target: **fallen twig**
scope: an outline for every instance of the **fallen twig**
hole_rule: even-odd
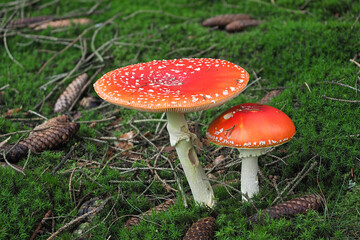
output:
[[[70,156],[74,150],[76,145],[76,143],[74,146],[73,144],[68,152],[57,166],[53,169],[52,174],[55,174],[62,166]]]
[[[122,18],[123,21],[126,21],[131,18],[139,14],[143,13],[160,14],[171,17],[184,20],[186,20],[190,19],[185,17],[173,15],[162,11],[148,10],[139,10],[137,11],[136,11],[130,14],[129,15]]]
[[[29,240],[34,240],[36,237],[38,233],[41,229],[43,225],[47,219],[49,216],[50,218],[50,216],[52,212],[52,210],[49,210],[44,216],[43,218],[37,227],[32,235]]]
[[[4,150],[2,153],[3,157],[2,155],[4,161],[5,161],[7,165],[16,171],[24,175],[25,176],[27,175],[20,169],[14,166],[10,163],[8,161],[6,157],[6,153]]]
[[[337,82],[328,81],[324,81],[324,83],[333,84],[333,85],[337,85],[345,87],[352,89],[356,91],[359,91],[360,93],[360,89],[358,89],[349,85]]]
[[[79,40],[90,30],[95,26],[91,26],[87,28],[79,35],[69,44],[66,47],[59,51],[55,54],[42,65],[38,72],[39,75],[43,70],[53,59],[59,55],[64,52],[72,46]]]
[[[13,57],[8,47],[6,38],[7,30],[5,30],[5,32],[3,36],[3,41],[5,49],[10,59],[17,65],[23,69],[25,69],[24,66]]]
[[[329,97],[325,95],[321,95],[323,96],[321,97],[329,100],[342,102],[353,103],[360,103],[360,100],[353,100],[341,99]]]
[[[98,207],[91,211],[87,212],[87,213],[76,218],[72,220],[60,228],[48,238],[46,239],[49,240],[53,239],[63,231],[67,229],[72,226],[72,225],[81,221],[87,217],[101,211],[105,206],[110,199],[112,199],[112,197],[108,197],[110,198],[106,198],[102,204]]]
[[[316,165],[317,163],[316,161],[310,165],[309,169],[304,173],[305,170],[310,162],[311,161],[318,156],[316,155],[315,155],[307,162],[303,168],[292,181],[287,184],[287,185],[274,200],[271,205],[272,205],[278,201],[276,200],[279,200],[287,190],[291,187],[291,188],[284,197],[286,197],[300,182]]]
[[[353,59],[350,59],[350,62],[352,62],[358,66],[359,67],[360,67],[360,63],[359,63]],[[359,16],[360,16],[360,15],[359,14]]]

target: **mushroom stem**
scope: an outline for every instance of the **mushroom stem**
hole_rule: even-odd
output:
[[[258,157],[246,157],[242,159],[241,180],[241,191],[243,195],[245,194],[246,195],[251,199],[253,195],[258,193],[259,191],[258,177],[257,175],[259,167],[258,166]],[[242,199],[247,202],[247,199],[243,196]]]
[[[168,121],[167,128],[169,133],[171,145],[175,147],[180,161],[193,195],[195,201],[201,204],[205,204],[209,207],[213,206],[215,202],[214,195],[212,188],[202,167],[198,159],[197,155],[193,146],[192,141],[196,136],[189,131],[188,126],[183,113],[167,112],[167,117]]]

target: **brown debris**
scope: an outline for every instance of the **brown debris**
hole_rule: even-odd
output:
[[[233,32],[240,31],[247,27],[260,25],[261,21],[249,19],[242,19],[244,20],[240,20],[234,21],[226,25],[225,29],[229,32]]]
[[[36,153],[41,152],[45,150],[49,150],[54,149],[62,145],[71,139],[74,134],[78,131],[80,125],[78,123],[70,122],[68,118],[63,115],[49,120],[39,126],[43,126],[37,130],[32,132],[29,137],[21,140],[16,144],[10,144],[3,147],[2,150],[5,150],[6,154],[6,158],[9,162],[14,163],[19,161],[26,156],[29,150]],[[67,119],[69,121],[60,121]]]
[[[60,96],[57,100],[55,105],[54,108],[54,112],[63,112],[70,108],[70,107],[76,99],[77,97],[80,93],[82,89],[85,85],[88,79],[88,75],[85,73],[79,76],[71,83],[68,86],[65,90]]]
[[[57,20],[40,24],[35,27],[34,30],[42,30],[47,28],[48,27],[53,28],[70,27],[72,24],[77,25],[83,25],[92,23],[92,20],[87,18],[80,18],[78,19],[71,19]]]
[[[50,20],[54,17],[45,15],[46,16],[41,16],[25,18],[18,19],[10,21],[10,22],[8,26],[13,28],[32,27],[36,26],[45,22],[51,21]]]
[[[49,218],[51,216],[52,212],[52,210],[49,210],[44,216],[40,223],[39,223],[37,227],[33,233],[29,240],[34,240],[37,236],[41,229],[45,223],[48,217]]]
[[[256,103],[261,104],[265,104],[270,102],[272,98],[273,98],[279,95],[284,91],[282,90],[273,90],[269,92],[261,99],[261,100]]]
[[[128,230],[129,229],[133,226],[138,224],[141,220],[142,217],[151,215],[153,211],[154,212],[156,213],[160,212],[165,211],[171,206],[175,204],[175,199],[171,199],[166,201],[165,202],[154,207],[138,216],[131,217],[130,219],[126,221],[125,226]]]
[[[214,232],[215,226],[215,218],[211,217],[207,217],[201,219],[192,225],[190,229],[187,232],[183,239],[184,240],[209,240],[213,239]]]
[[[209,18],[202,22],[202,25],[206,27],[216,27],[214,26],[224,27],[230,23],[239,20],[250,19],[250,16],[246,14],[226,14],[224,15],[218,15],[214,17]]]
[[[224,161],[225,157],[224,155],[220,155],[216,157],[213,161],[214,165],[218,165]]]
[[[84,97],[80,102],[80,106],[81,106],[86,109],[93,108],[97,107],[98,106],[103,102],[100,98],[90,97]]]
[[[2,115],[5,117],[6,118],[12,118],[14,114],[21,111],[22,110],[22,106],[19,108],[14,109],[10,109]]]
[[[313,210],[317,210],[321,208],[322,199],[319,195],[315,194],[308,195],[293,199],[273,206],[268,208],[261,211],[261,214],[255,214],[251,216],[247,219],[247,222],[260,223],[265,221],[268,215],[269,219],[288,218],[293,217],[297,214],[305,214],[308,210],[312,209]]]
[[[120,141],[114,141],[115,147],[120,148],[123,150],[126,150],[131,148],[135,145],[133,143],[128,140],[130,140],[134,138],[136,134],[135,131],[131,131],[126,133],[118,137],[119,140],[122,140]]]

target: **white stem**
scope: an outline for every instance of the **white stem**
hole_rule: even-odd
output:
[[[258,157],[247,157],[242,159],[241,180],[241,191],[243,194],[247,194],[248,198],[252,198],[253,195],[258,193],[259,191],[258,176],[257,177],[258,169]],[[247,200],[243,195],[243,200]]]
[[[199,203],[207,205],[208,207],[212,207],[215,202],[214,194],[211,186],[204,171],[201,166],[192,143],[193,134],[189,132],[186,120],[184,114],[182,113],[167,112],[168,123],[167,127],[170,137],[171,146],[175,146],[179,159],[181,163],[192,192],[195,201]]]

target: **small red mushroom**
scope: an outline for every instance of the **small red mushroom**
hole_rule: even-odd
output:
[[[211,123],[208,128],[206,133],[209,140],[216,144],[229,147],[238,148],[240,152],[239,158],[242,158],[241,181],[241,192],[251,198],[254,194],[258,193],[259,189],[257,173],[258,171],[258,156],[262,155],[273,149],[274,147],[288,142],[295,135],[295,127],[291,119],[283,112],[273,107],[254,103],[246,103],[234,107],[224,112]]]
[[[190,58],[185,59],[159,60],[127,66],[110,72],[101,77],[94,85],[95,90],[100,97],[109,102],[128,108],[151,112],[166,112],[168,121],[167,127],[170,137],[171,145],[175,147],[189,184],[195,201],[212,207],[214,203],[214,197],[213,192],[194,150],[192,142],[196,136],[189,132],[184,113],[214,108],[235,97],[245,88],[249,79],[248,73],[242,68],[230,62],[224,60],[203,58],[196,59]]]

